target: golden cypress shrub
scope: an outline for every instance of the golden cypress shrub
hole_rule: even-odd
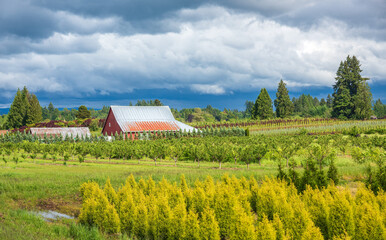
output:
[[[185,202],[181,201],[173,208],[172,213],[172,215],[170,221],[170,232],[169,239],[174,239],[176,240],[185,238],[186,225],[187,217],[186,207]]]
[[[145,180],[141,177],[138,183],[138,189],[143,192],[147,190],[146,189],[147,185]]]
[[[78,218],[78,221],[83,224],[91,225],[95,224],[95,218],[97,214],[97,202],[94,198],[90,197],[89,197],[84,200],[83,201],[82,208],[80,214]]]
[[[234,212],[234,207],[237,201],[234,193],[232,188],[223,183],[217,185],[214,202],[214,209],[217,221],[218,221],[220,230],[220,235],[222,239],[229,235],[229,233],[232,227],[233,222],[232,221],[232,217],[235,213]]]
[[[96,223],[99,228],[104,232],[109,233],[119,233],[120,231],[120,220],[117,212],[113,205],[109,204],[111,203],[106,203],[106,205],[102,208],[96,207],[99,208],[98,213],[98,215],[96,219]],[[98,205],[100,204],[102,203],[98,203]]]
[[[315,225],[317,227],[320,229],[324,237],[328,238],[328,222],[329,204],[325,197],[324,190],[314,189],[310,188],[312,187],[307,186],[306,190],[303,193],[302,198],[306,206],[306,208],[310,214],[311,218]]]
[[[199,240],[200,238],[200,227],[198,217],[198,215],[191,210],[190,210],[187,215],[187,217],[185,225],[186,226],[185,231],[185,239],[194,240]]]
[[[134,176],[132,175],[134,174],[129,174],[131,175],[126,179],[125,185],[129,185],[132,187],[130,188],[137,189],[138,187],[137,181],[136,183]]]
[[[303,233],[301,237],[301,240],[324,240],[324,238],[319,228],[314,226],[315,225],[311,224],[307,226],[307,227]]]
[[[231,223],[229,227],[228,236],[229,239],[250,240],[252,240],[256,238],[255,232],[254,221],[254,217],[250,212],[246,212],[239,202],[235,202],[237,203],[233,206],[233,213],[231,216],[230,221]]]
[[[349,201],[347,199],[345,193],[337,193],[334,197],[334,199],[330,207],[330,210],[328,222],[329,227],[328,229],[329,235],[331,239],[335,237],[341,237],[342,235],[353,236],[354,232],[354,227],[355,227],[354,223],[353,208]]]
[[[377,198],[373,192],[366,188],[362,186],[357,190],[357,191],[355,195],[355,201],[356,205],[360,205],[365,203],[369,203],[372,205],[378,205]]]
[[[105,183],[104,189],[104,193],[110,203],[110,204],[117,205],[118,203],[118,198],[117,194],[111,184],[110,179],[111,178],[107,178],[106,185]]]
[[[80,188],[80,191],[82,199],[85,200],[89,198],[93,197],[95,189],[98,189],[99,187],[99,185],[95,182],[85,182],[87,183],[83,183]]]
[[[263,217],[261,221],[259,222],[258,222],[256,230],[256,239],[267,240],[274,240],[278,239],[277,236],[276,231],[274,226],[268,219],[264,214]]]
[[[351,237],[345,232],[341,234],[333,237],[332,240],[350,240],[353,238]]]
[[[356,207],[355,216],[355,239],[372,240],[378,240],[384,239],[385,235],[384,236],[384,231],[385,231],[383,222],[377,205],[372,205],[368,202],[364,202]]]
[[[155,215],[154,222],[155,230],[154,235],[155,239],[167,239],[170,234],[170,230],[173,226],[172,227],[170,223],[171,217],[171,210],[166,197],[162,196],[157,198],[156,202],[154,203],[156,206],[155,211],[153,214]]]
[[[190,209],[199,214],[200,217],[205,207],[209,205],[209,202],[207,198],[206,199],[206,194],[203,188],[201,187],[195,187],[192,192],[191,202],[191,206]]]
[[[260,186],[253,185],[251,191],[251,204],[252,208],[256,213],[258,220],[262,220],[265,215],[269,220],[273,220],[273,215],[276,213],[282,222],[287,233],[289,234],[292,232],[288,230],[293,228],[294,215],[294,210],[291,205],[289,196],[295,196],[298,194],[293,192],[289,186],[283,181],[279,181],[275,180],[265,179]]]
[[[203,211],[201,216],[200,227],[200,239],[209,240],[218,240],[220,239],[220,235],[218,223],[215,218],[215,214],[213,210],[208,207],[206,207]]]
[[[382,216],[384,226],[386,227],[386,193],[384,191],[380,190],[378,193],[378,195],[376,197],[377,202],[379,206],[381,214],[381,218]],[[385,238],[386,240],[386,237]]]
[[[188,188],[188,186],[186,182],[185,176],[182,174],[180,180],[180,187],[183,192],[185,192]]]
[[[156,184],[155,184],[154,180],[150,177],[149,178],[147,181],[147,188],[145,192],[146,195],[149,195],[154,192]]]
[[[208,201],[209,206],[212,208],[213,208],[214,200],[216,191],[216,187],[214,183],[213,178],[208,175],[206,179],[205,180],[203,187],[206,194],[206,197]]]
[[[306,208],[304,203],[302,202],[300,197],[298,196],[291,196],[289,200],[292,211],[293,209],[293,214],[292,219],[289,225],[290,230],[289,231],[289,235],[295,239],[300,239],[301,237],[307,229],[311,229],[311,226],[315,226],[311,218],[309,213]]]
[[[121,223],[121,231],[129,234],[132,234],[134,226],[136,208],[132,195],[128,195],[126,198],[121,200],[119,207],[119,216]]]
[[[277,240],[285,240],[290,239],[288,235],[287,235],[285,231],[284,226],[277,213],[275,213],[273,217],[273,219],[272,223],[276,231],[276,234]]]
[[[133,234],[136,238],[141,239],[147,239],[149,229],[148,220],[148,212],[146,204],[146,200],[144,196],[145,195],[140,195],[140,200],[138,204],[135,209],[133,223]]]

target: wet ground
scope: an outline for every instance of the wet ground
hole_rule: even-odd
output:
[[[48,211],[44,211],[32,212],[34,214],[40,216],[46,221],[50,222],[61,219],[61,218],[68,219],[74,219],[74,217],[64,214],[55,211],[49,210]]]

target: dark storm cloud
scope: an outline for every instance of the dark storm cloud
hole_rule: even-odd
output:
[[[0,0],[0,37],[12,37],[29,38],[37,41],[49,37],[56,32],[63,33],[86,34],[113,32],[129,32],[133,30],[130,23],[124,21],[117,17],[112,16],[110,17],[101,18],[97,16],[85,16],[79,15],[66,11],[54,11],[53,9],[45,8],[40,6],[32,5],[29,1],[17,0],[10,1],[6,0]]]
[[[264,0],[239,0],[186,1],[178,0],[103,0],[69,0],[65,1],[43,0],[0,0],[0,104],[8,104],[15,90],[26,85],[30,90],[48,94],[47,100],[51,95],[66,101],[66,97],[80,101],[84,99],[110,99],[127,94],[140,98],[141,94],[150,94],[158,89],[167,95],[158,94],[165,101],[184,101],[172,98],[173,93],[183,89],[181,96],[209,96],[223,98],[240,96],[264,87],[273,92],[281,78],[287,82],[290,89],[319,88],[331,88],[338,64],[349,54],[358,56],[361,61],[364,75],[371,78],[371,83],[383,86],[386,81],[386,39],[385,2],[381,0],[360,1],[356,0],[284,0],[280,1]]]
[[[316,4],[310,4],[304,7],[298,8],[274,17],[275,20],[293,26],[310,28],[318,24],[321,20],[329,18],[345,23],[349,27],[357,28],[355,35],[362,36],[372,37],[385,40],[386,36],[386,1],[380,0],[369,0],[365,1],[359,0],[342,0],[338,1],[334,0],[324,0],[314,3]]]

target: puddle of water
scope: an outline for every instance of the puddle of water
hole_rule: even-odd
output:
[[[51,222],[57,220],[61,218],[70,219],[74,219],[74,217],[64,214],[54,211],[48,210],[50,211],[43,211],[33,212],[33,214],[40,216],[46,221]]]

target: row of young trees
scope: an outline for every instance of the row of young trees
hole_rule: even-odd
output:
[[[379,137],[366,138],[362,137],[337,135],[317,136],[304,135],[292,136],[280,136],[268,137],[263,135],[249,138],[231,137],[219,137],[168,139],[161,139],[150,141],[119,141],[107,142],[94,140],[94,142],[83,142],[63,141],[59,139],[45,143],[31,139],[15,141],[6,141],[4,137],[0,139],[0,151],[4,154],[10,156],[12,152],[22,152],[28,156],[37,155],[46,159],[50,158],[55,160],[60,159],[64,160],[66,154],[74,159],[79,157],[79,161],[86,157],[97,160],[101,158],[108,159],[126,159],[138,160],[138,164],[143,159],[150,159],[156,165],[166,159],[173,160],[175,165],[180,161],[194,161],[200,168],[200,163],[210,161],[218,163],[221,169],[223,162],[231,162],[235,164],[243,164],[248,168],[251,163],[261,164],[263,160],[269,159],[275,161],[279,164],[281,178],[290,180],[300,189],[304,189],[306,184],[321,187],[326,185],[330,179],[337,183],[337,178],[333,163],[337,154],[345,155],[350,154],[358,164],[374,164],[378,167],[376,172],[370,173],[373,179],[368,183],[374,186],[374,191],[379,188],[386,190],[386,182],[383,177],[386,173],[385,138]],[[300,166],[304,168],[304,174],[310,174],[299,178],[294,174]],[[325,176],[324,167],[330,166],[329,174]],[[284,166],[289,170],[288,174],[283,172]],[[294,161],[300,156],[304,161]]]
[[[81,190],[83,204],[79,217],[79,222],[85,225],[96,226],[105,233],[123,234],[130,238],[139,239],[244,239],[249,240],[266,239],[270,240],[283,239],[311,239],[315,240],[332,239],[352,239],[371,240],[386,239],[386,219],[384,214],[386,207],[384,203],[386,196],[384,192],[376,196],[370,191],[361,187],[354,196],[347,189],[341,190],[334,186],[321,189],[314,189],[307,187],[300,195],[293,186],[281,181],[266,179],[259,183],[253,177],[249,179],[243,178],[239,179],[225,175],[219,181],[215,181],[209,176],[203,181],[198,180],[189,188],[183,175],[179,184],[171,183],[164,179],[156,184],[152,179],[136,181],[132,174],[119,189],[115,190],[108,179],[103,189],[95,182],[82,183]]]

